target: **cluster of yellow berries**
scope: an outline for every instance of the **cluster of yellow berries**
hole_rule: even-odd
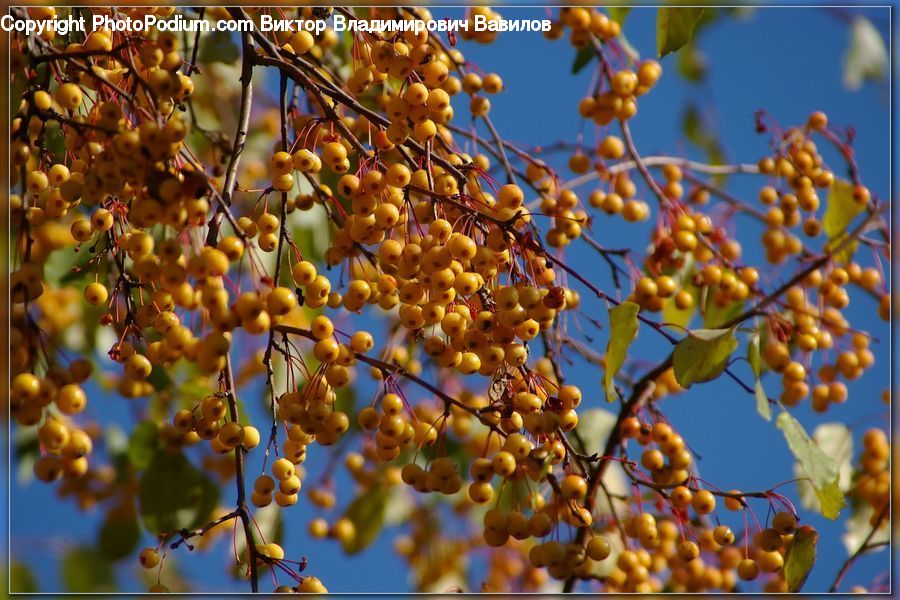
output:
[[[609,80],[610,89],[596,96],[585,97],[580,101],[578,109],[582,117],[591,119],[596,125],[607,125],[614,119],[625,121],[635,116],[637,112],[637,97],[647,93],[657,82],[662,72],[659,62],[648,60],[640,63],[635,70],[627,69],[620,70],[612,75]]]
[[[859,378],[865,370],[872,367],[875,361],[874,353],[869,349],[870,337],[861,331],[849,334],[847,322],[837,309],[830,307],[825,310],[819,324],[824,325],[821,329],[813,316],[817,311],[816,307],[807,305],[805,309],[795,311],[794,334],[797,346],[804,352],[810,352],[818,349],[827,350],[834,346],[833,338],[850,335],[852,347],[837,354],[834,364],[822,363],[816,373],[819,382],[810,388],[810,375],[802,362],[792,359],[790,347],[786,343],[775,341],[769,343],[763,350],[763,359],[773,371],[782,375],[783,392],[780,400],[789,406],[793,406],[811,394],[812,408],[818,412],[825,412],[830,404],[841,404],[848,399],[848,388],[838,377],[851,381]],[[799,308],[798,304],[806,302],[803,290],[798,287],[790,289],[787,294],[788,302],[795,298],[793,306]]]
[[[376,456],[382,461],[391,461],[400,455],[401,447],[406,445],[415,444],[419,447],[432,444],[438,439],[437,430],[428,419],[419,418],[414,415],[412,419],[407,418],[403,400],[398,394],[388,393],[382,397],[379,411],[373,407],[366,407],[359,412],[358,421],[361,428],[366,431],[375,431],[374,439]],[[419,414],[423,416],[423,409],[419,409]]]
[[[632,540],[636,547],[623,550],[617,554],[614,566],[606,578],[612,590],[626,592],[659,592],[664,588],[679,592],[697,592],[707,590],[733,591],[739,580],[749,581],[757,579],[761,572],[774,574],[765,582],[765,591],[785,591],[786,585],[781,569],[784,563],[784,554],[790,546],[798,522],[792,513],[778,511],[773,518],[771,528],[759,530],[751,542],[742,549],[735,543],[737,538],[731,528],[723,524],[713,525],[693,524],[690,538],[684,534],[684,525],[669,517],[655,517],[647,511],[624,518],[623,531],[626,540]],[[596,536],[587,543],[588,557],[600,560],[609,554],[609,542],[602,537]],[[691,503],[681,488],[675,488],[669,496],[673,503]],[[590,574],[589,567],[583,574]]]
[[[676,433],[669,424],[660,421],[654,424],[642,423],[635,417],[629,417],[622,421],[622,438],[627,439],[635,439],[644,449],[640,457],[640,465],[650,473],[653,482],[665,485],[674,485],[689,479],[692,456],[680,434]],[[692,505],[699,514],[707,514],[715,508],[715,498],[707,492],[697,494]]]
[[[579,423],[582,389],[563,384],[550,357],[532,357],[536,339],[560,326],[563,314],[579,310],[582,298],[560,278],[552,251],[582,237],[591,220],[583,201],[543,161],[524,157],[524,178],[551,224],[541,237],[525,195],[507,164],[508,184],[494,182],[489,155],[457,149],[452,98],[465,92],[470,115],[490,125],[491,96],[505,90],[501,76],[476,69],[456,50],[422,32],[355,37],[350,68],[338,82],[327,66],[339,39],[333,30],[275,32],[278,57],[257,44],[254,62],[280,60],[312,70],[324,96],[289,108],[289,137],[237,175],[240,184],[218,199],[224,160],[207,175],[185,144],[191,129],[180,108],[194,100],[194,83],[176,34],[144,31],[127,38],[106,29],[55,49],[85,56],[58,72],[54,83],[27,90],[12,125],[12,216],[21,229],[11,287],[15,309],[10,414],[21,426],[36,427],[42,455],[33,466],[39,481],[64,483],[111,480],[115,473],[87,468],[95,434],[71,419],[86,409],[90,362],[81,359],[43,370],[35,356],[43,332],[29,321],[31,306],[47,313],[67,303],[63,291],[51,289],[44,272],[50,252],[71,247],[91,255],[81,266],[84,300],[117,335],[108,356],[122,367],[116,390],[126,398],[151,396],[154,377],[187,361],[206,377],[220,375],[219,391],[179,404],[158,435],[168,449],[209,441],[204,461],[232,477],[244,455],[262,442],[258,428],[236,420],[229,355],[245,334],[265,336],[289,365],[286,390],[272,390],[273,411],[285,430],[264,445],[277,456],[254,480],[248,501],[257,508],[298,504],[310,445],[334,446],[356,423],[365,434],[361,452],[346,455],[345,464],[359,486],[404,484],[417,492],[451,495],[459,512],[490,504],[477,536],[444,544],[448,564],[481,545],[493,548],[488,588],[501,589],[515,579],[536,590],[545,579],[591,578],[599,562],[608,561],[607,589],[625,592],[730,590],[767,572],[766,592],[787,589],[781,570],[798,524],[795,515],[781,511],[741,551],[729,526],[709,523],[720,496],[728,511],[746,510],[741,492],[713,492],[694,485],[691,450],[667,422],[623,418],[620,439],[640,445],[639,467],[671,510],[655,514],[628,507],[620,522],[597,518],[594,480],[575,462],[565,436]],[[815,411],[847,400],[847,385],[875,363],[867,335],[852,330],[844,315],[851,283],[879,297],[882,318],[891,310],[878,270],[850,262],[814,270],[777,300],[781,315],[761,353],[768,367],[782,377],[782,403],[791,407],[810,395]],[[710,193],[695,186],[686,203],[682,167],[665,163],[659,185],[660,217],[642,273],[634,278],[626,297],[648,312],[692,309],[699,299],[722,310],[761,294],[758,270],[740,263],[741,247],[700,210]],[[780,180],[760,190],[767,260],[776,265],[805,251],[795,227],[811,238],[820,234],[818,193],[836,184],[810,136],[827,128],[827,117],[815,112],[804,127],[788,131],[774,155],[759,162],[759,172]],[[650,219],[650,209],[625,167],[635,150],[603,129],[592,154],[578,149],[567,165],[578,176],[594,170],[605,185],[586,196],[589,206],[633,223]],[[614,71],[602,58],[602,84],[578,105],[579,115],[601,127],[636,116],[638,98],[654,88],[663,70],[653,59]],[[547,36],[601,52],[620,35],[620,24],[592,7],[564,7]],[[889,502],[889,443],[881,430],[867,432],[855,493],[879,511]],[[431,389],[432,400],[409,404],[395,380],[421,373],[418,348],[434,365],[491,386],[485,391]],[[293,244],[290,215],[311,210],[324,211],[332,228],[324,266],[341,268],[340,279],[325,274]],[[396,334],[375,360],[376,339],[369,331],[339,332],[327,310],[360,314],[372,306],[396,316]],[[338,397],[353,381],[359,361],[385,389],[377,402],[358,410],[338,409]],[[420,565],[430,529],[420,514],[402,553],[423,568],[422,581],[436,582],[442,569]],[[310,521],[309,534],[349,544],[357,535],[357,524],[346,516]],[[802,353],[829,349],[850,337],[832,364],[820,364],[814,386]],[[287,563],[282,546],[254,542],[258,567]],[[338,502],[331,486],[307,486],[310,504],[329,510]],[[683,391],[670,368],[657,377],[653,398]],[[278,586],[277,592],[327,592],[317,577],[297,577],[298,586]],[[445,451],[451,433],[474,458],[465,469]],[[138,559],[147,570],[162,566],[159,550],[144,547]],[[307,337],[310,352],[289,356],[288,334]],[[251,208],[236,201],[261,180],[264,196]],[[123,15],[171,17],[171,8],[128,8]],[[45,150],[45,136],[58,133],[65,152],[55,157]],[[486,44],[497,34],[471,27],[460,36]],[[277,275],[270,277],[256,252],[275,253]],[[52,24],[56,9],[31,8],[29,16]],[[469,18],[501,19],[491,8],[472,8]],[[853,201],[867,206],[870,192],[855,184]],[[397,11],[404,18],[431,19],[429,10]],[[209,8],[207,18],[233,19],[227,9]],[[26,52],[15,50],[14,67],[26,67]],[[507,162],[500,142],[493,158]],[[283,199],[270,208],[272,191]],[[42,40],[56,40],[52,26]]]
[[[834,174],[826,167],[815,143],[811,138],[814,133],[826,129],[828,122],[825,113],[815,112],[809,118],[806,128],[793,128],[784,134],[780,147],[774,156],[761,159],[758,164],[759,173],[777,178],[785,183],[788,188],[780,190],[769,184],[760,189],[759,199],[762,204],[770,207],[764,215],[764,221],[768,228],[762,235],[767,261],[773,264],[782,264],[789,256],[800,254],[804,246],[799,238],[788,230],[802,225],[803,234],[809,237],[817,237],[823,231],[822,222],[815,216],[820,206],[819,190],[831,190],[835,183]],[[854,185],[852,192],[853,201],[862,206],[868,204],[870,197],[868,189],[861,185]],[[802,212],[808,215],[804,220]]]
[[[45,453],[34,465],[35,476],[41,481],[50,482],[61,478],[74,479],[88,473],[88,456],[93,448],[92,438],[86,431],[69,422],[68,417],[81,413],[87,407],[87,396],[80,384],[89,378],[92,368],[86,360],[72,361],[68,369],[57,369],[41,378],[26,372],[15,375],[10,384],[10,410],[13,418],[21,426],[34,426],[41,423],[37,430],[37,437]],[[58,412],[55,417],[49,409],[52,405]]]
[[[551,22],[551,30],[545,35],[551,39],[559,39],[564,32],[565,26],[571,29],[569,41],[574,47],[580,48],[590,44],[590,36],[595,36],[606,41],[613,39],[621,34],[621,27],[619,23],[595,8],[589,7],[565,7],[560,10],[557,20]]]
[[[891,494],[890,466],[891,444],[885,432],[881,429],[873,428],[866,431],[863,437],[863,450],[859,457],[859,470],[849,494],[860,499],[873,509],[870,524],[875,527],[880,514],[890,504]],[[890,512],[882,523],[890,523]]]
[[[183,409],[176,412],[173,418],[173,426],[179,433],[188,434],[195,432],[200,439],[209,440],[211,450],[218,454],[229,453],[239,446],[245,450],[249,450],[257,446],[260,441],[260,432],[254,427],[249,425],[245,426],[236,421],[230,421],[226,419],[227,408],[223,396],[212,395],[205,398],[191,410]]]

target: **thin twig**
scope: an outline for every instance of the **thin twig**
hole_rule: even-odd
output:
[[[870,531],[860,546],[843,564],[829,590],[829,593],[835,593],[849,570],[860,557],[872,549],[882,546],[882,543],[871,544],[870,542],[876,533],[881,527],[884,520],[888,517],[891,503],[887,503],[882,509],[878,515]]]

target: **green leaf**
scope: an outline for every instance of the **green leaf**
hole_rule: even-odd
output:
[[[681,48],[691,39],[695,28],[705,9],[700,8],[663,7],[658,9],[657,16],[657,42],[658,54],[660,58]]]
[[[154,390],[161,391],[169,388],[172,384],[172,380],[167,371],[167,370],[159,366],[154,366],[149,377],[146,380],[152,385]]]
[[[760,377],[762,370],[762,364],[760,346],[760,337],[758,331],[753,334],[748,345],[748,354],[747,358],[755,377],[758,379]]]
[[[66,591],[76,593],[106,593],[115,591],[114,575],[111,563],[97,551],[87,546],[73,547],[66,553],[61,562],[61,579]]]
[[[609,18],[616,22],[620,25],[622,25],[626,19],[632,7],[607,7],[606,10],[609,16]]]
[[[66,261],[67,269],[59,276],[59,285],[65,285],[85,278],[97,272],[88,268],[89,262],[95,255],[87,250],[88,246],[83,246],[76,258]],[[51,255],[56,260],[63,261],[65,252],[55,252]],[[54,270],[62,267],[54,265]]]
[[[817,531],[810,526],[804,525],[798,529],[794,536],[790,547],[787,553],[784,568],[784,574],[787,584],[788,592],[793,593],[800,591],[816,561],[816,548],[818,537]]]
[[[176,397],[179,402],[178,407],[183,408],[190,408],[195,405],[204,398],[214,393],[215,389],[210,385],[208,376],[204,377],[194,377],[186,379],[178,385]]]
[[[156,423],[149,421],[145,421],[135,427],[128,441],[128,447],[127,452],[130,462],[138,469],[142,470],[147,468],[150,464],[158,445],[159,439],[159,429]]]
[[[529,487],[524,477],[515,481],[507,480],[503,483],[501,488],[496,493],[500,496],[496,501],[495,506],[505,512],[516,510],[520,508],[523,501],[528,497],[529,491]],[[545,465],[546,470],[550,465]]]
[[[344,413],[351,416],[356,414],[356,398],[355,387],[348,386],[336,391],[337,397],[335,401],[333,410]],[[351,417],[350,422],[350,430],[359,429],[358,420]]]
[[[448,438],[444,440],[444,449],[447,457],[451,458],[458,468],[461,473],[467,472],[469,468],[469,463],[472,458],[471,453],[467,445]]]
[[[575,57],[571,70],[571,74],[577,74],[587,66],[596,56],[595,49],[589,45],[579,49]]]
[[[630,302],[624,302],[609,310],[610,336],[606,351],[606,367],[604,377],[604,386],[608,403],[616,400],[614,378],[625,361],[628,348],[637,336],[639,324],[637,316],[640,308],[637,304]]]
[[[835,520],[839,516],[841,509],[847,505],[837,479],[821,488],[815,488],[814,490],[820,506],[820,511],[823,516],[831,520]]]
[[[715,378],[725,369],[729,357],[738,345],[738,341],[734,335],[734,329],[720,330],[699,329],[690,332],[688,336],[677,344],[673,354],[673,368],[676,379],[681,386],[687,388],[693,383],[708,381]]]
[[[37,582],[31,570],[25,564],[15,561],[11,561],[9,568],[9,593],[34,593],[38,592]]]
[[[760,349],[760,337],[758,332],[753,335],[748,346],[748,360],[753,371],[755,380],[754,391],[756,399],[757,411],[766,421],[771,421],[771,409],[766,392],[763,387],[760,377],[762,370],[762,363]]]
[[[838,467],[838,485],[840,489],[850,489],[852,477],[853,439],[852,432],[845,424],[837,422],[819,424],[812,433],[812,440],[823,452],[834,460]],[[813,487],[806,479],[808,475],[803,466],[797,462],[794,467],[795,474],[798,479],[797,485],[799,498],[802,506],[807,509],[814,510],[819,506],[819,499]]]
[[[202,63],[222,63],[231,64],[237,61],[240,57],[240,50],[228,32],[220,31],[214,31],[202,39],[198,60]]]
[[[849,225],[859,214],[865,210],[865,206],[858,203],[853,199],[853,184],[845,180],[837,179],[829,191],[828,196],[826,210],[822,220],[823,229],[828,239],[825,248],[826,252],[832,252],[843,243],[847,236],[847,229]],[[839,251],[834,254],[835,260],[843,263],[850,260],[856,247],[856,241],[849,242]]]
[[[720,327],[734,318],[741,314],[745,304],[744,301],[734,301],[730,302],[724,306],[719,305],[714,299],[712,293],[708,293],[706,303],[704,309],[704,327],[708,329],[714,329]]]
[[[219,488],[193,466],[184,454],[179,452],[171,454],[163,448],[154,453],[150,464],[140,481],[138,494],[140,511],[144,526],[153,533],[174,532],[184,528],[196,528],[206,523],[217,503],[219,495]]]
[[[836,519],[840,511],[846,504],[839,486],[839,470],[835,461],[824,452],[809,436],[801,424],[786,411],[781,411],[776,420],[776,426],[783,431],[786,440],[791,451],[806,473],[819,501],[820,511],[825,517],[832,520]]]
[[[113,515],[106,518],[99,531],[97,546],[101,554],[106,558],[114,561],[127,557],[137,548],[141,534],[139,525],[135,517],[124,518]]]
[[[875,26],[865,17],[857,16],[852,23],[850,31],[850,42],[844,57],[843,83],[845,87],[851,90],[858,90],[866,80],[882,81],[885,75],[887,63],[887,50],[885,42],[882,36]]]
[[[689,293],[693,297],[694,301],[691,306],[685,309],[680,309],[676,306],[674,301],[669,301],[664,306],[662,315],[664,323],[674,325],[677,329],[685,328],[689,325],[696,310],[699,297],[699,291],[691,282],[686,282],[682,289]]]
[[[760,379],[756,379],[754,387],[754,392],[756,400],[757,410],[761,417],[767,421],[771,421],[771,407],[766,393]]]
[[[365,549],[376,539],[383,526],[388,500],[388,490],[382,485],[378,485],[374,490],[369,489],[355,498],[347,508],[344,516],[352,521],[355,527],[356,534],[346,541],[342,541],[344,551],[348,554],[355,554]]]

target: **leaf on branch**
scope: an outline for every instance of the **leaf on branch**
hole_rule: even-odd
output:
[[[106,517],[98,533],[97,547],[102,555],[109,560],[119,560],[128,556],[137,548],[141,533],[135,514],[119,515],[112,513]]]
[[[698,329],[690,332],[688,336],[677,344],[673,354],[673,367],[676,380],[682,387],[687,388],[693,383],[709,381],[720,375],[727,365],[728,358],[738,345],[738,341],[734,335],[734,329]]]
[[[571,70],[572,74],[576,74],[583,70],[592,60],[596,55],[594,48],[590,45],[588,45],[579,49],[575,57]]]
[[[713,293],[708,293],[706,302],[704,308],[704,327],[710,329],[714,329],[726,323],[742,313],[745,303],[743,300],[737,301],[730,301],[723,306],[718,303],[715,298]]]
[[[153,387],[154,390],[159,391],[169,389],[172,384],[172,380],[166,370],[161,367],[157,366],[152,369],[150,376],[146,379]]]
[[[87,251],[87,246],[81,250],[80,255],[67,256],[65,252],[55,252],[52,254],[53,260],[51,261],[53,270],[60,270],[65,269],[64,273],[59,276],[58,280],[60,285],[65,285],[83,279],[87,279],[89,275],[92,275],[97,272],[88,268],[90,261],[95,255]],[[56,274],[52,273],[48,276],[53,276]],[[105,264],[101,262],[101,267]]]
[[[843,494],[838,484],[837,479],[822,488],[815,488],[815,493],[820,505],[820,511],[822,515],[831,520],[835,520],[839,515],[841,510],[846,504]]]
[[[382,485],[377,485],[374,490],[369,489],[353,500],[347,508],[344,516],[354,524],[356,534],[348,539],[342,541],[344,551],[348,554],[355,554],[367,548],[377,537],[383,527],[385,515],[388,504],[388,490]]]
[[[150,464],[158,445],[159,439],[158,425],[151,421],[145,421],[135,427],[128,441],[128,447],[127,452],[130,462],[138,469],[146,469]]]
[[[683,47],[692,37],[696,26],[705,10],[700,8],[663,7],[658,9],[657,16],[657,42],[658,54],[660,58]]]
[[[824,231],[828,239],[825,249],[829,253],[842,244],[847,236],[847,229],[850,224],[859,214],[865,210],[865,206],[856,202],[853,197],[853,184],[844,180],[836,179],[828,194],[826,210],[822,222]],[[842,263],[847,263],[852,257],[858,242],[854,240],[847,244],[834,255],[835,260]]]
[[[114,573],[111,564],[98,551],[86,546],[79,546],[71,549],[66,553],[61,562],[61,578],[66,591],[74,593],[106,593],[115,591]]]
[[[624,302],[609,310],[610,336],[606,351],[606,367],[604,377],[604,385],[607,402],[613,402],[616,398],[614,383],[614,378],[625,361],[629,346],[637,336],[639,324],[637,316],[640,308],[637,304],[630,302]]]
[[[218,487],[193,466],[182,452],[171,454],[163,448],[155,452],[147,469],[140,481],[138,494],[141,519],[146,529],[154,533],[175,532],[185,528],[191,529],[201,526],[207,522],[218,501],[219,493]]]
[[[838,465],[809,436],[801,424],[786,411],[782,411],[776,419],[776,426],[783,431],[786,440],[791,451],[805,471],[819,501],[820,512],[827,518],[832,520],[836,519],[840,511],[846,504],[839,485],[839,472]]]
[[[838,485],[842,491],[850,488],[852,475],[853,437],[848,427],[842,423],[835,422],[819,424],[812,433],[812,439],[825,454],[833,458],[838,467],[839,478]],[[807,509],[814,510],[818,505],[818,498],[813,487],[806,479],[808,475],[802,465],[797,463],[794,468],[796,478],[804,478],[797,482],[798,494],[802,506]]]
[[[761,417],[767,421],[771,421],[771,409],[767,394],[766,393],[762,384],[761,380],[757,378],[754,385],[754,392],[756,400],[757,410]]]
[[[866,80],[883,81],[887,64],[887,51],[885,42],[882,36],[875,26],[866,17],[856,16],[850,28],[850,42],[844,57],[843,83],[845,87],[851,90],[858,90]]]
[[[810,572],[816,562],[816,547],[818,539],[818,532],[809,525],[804,525],[795,533],[790,547],[787,553],[784,568],[784,573],[788,589],[787,591],[791,593],[799,592],[805,583]]]
[[[762,365],[760,349],[760,338],[759,333],[755,333],[752,338],[748,346],[748,360],[753,371],[755,380],[754,391],[756,399],[757,411],[766,421],[771,421],[771,408],[760,378],[762,370]]]

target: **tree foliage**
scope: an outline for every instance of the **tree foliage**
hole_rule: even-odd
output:
[[[732,164],[696,105],[683,115],[684,139],[710,157],[708,163],[639,150],[629,127],[664,72],[660,62],[640,57],[625,37],[629,9],[553,8],[547,38],[572,45],[572,76],[590,70],[592,85],[583,98],[560,98],[561,107],[579,115],[596,139],[558,142],[569,163],[558,169],[549,151],[507,140],[493,123],[491,98],[507,94],[501,74],[484,72],[465,58],[467,44],[491,44],[501,33],[473,28],[476,21],[501,22],[503,9],[467,8],[468,30],[336,33],[332,18],[435,22],[426,8],[151,8],[13,8],[13,19],[52,23],[73,15],[251,24],[240,32],[99,31],[13,35],[11,50],[11,343],[10,414],[19,469],[81,509],[102,509],[95,544],[65,548],[59,578],[67,592],[115,592],[117,564],[141,563],[150,591],[190,590],[178,566],[219,543],[230,548],[228,574],[254,591],[320,592],[347,584],[318,579],[316,547],[299,547],[289,529],[299,501],[313,506],[308,535],[362,557],[390,534],[417,590],[589,590],[615,592],[803,591],[821,551],[808,507],[841,525],[852,553],[834,583],[836,589],[858,555],[883,547],[890,522],[890,441],[883,427],[866,430],[856,457],[848,424],[824,424],[808,435],[799,406],[822,414],[843,403],[876,360],[871,345],[887,339],[891,297],[880,266],[891,255],[886,206],[865,184],[849,131],[814,109],[802,124],[784,125],[762,110],[754,118],[769,153]],[[694,446],[665,417],[671,402],[688,402],[705,387],[734,390],[720,401],[748,403],[785,436],[784,464],[797,466],[799,490],[777,482],[753,491],[703,479]],[[657,9],[657,50],[690,81],[703,81],[706,62],[695,35],[723,14],[722,9],[669,6]],[[855,20],[846,67],[849,85],[878,76],[885,59],[867,21]],[[9,577],[14,591],[48,590],[24,564],[13,562]],[[264,32],[264,16],[310,22],[315,30]],[[619,249],[605,245],[606,227],[631,228],[633,243]],[[879,331],[862,331],[855,306],[881,316]],[[735,178],[757,186],[758,198],[742,200],[732,189]],[[574,386],[571,372],[587,366],[595,384]],[[576,252],[592,260],[588,272],[574,265]],[[486,556],[487,572],[469,567]]]

